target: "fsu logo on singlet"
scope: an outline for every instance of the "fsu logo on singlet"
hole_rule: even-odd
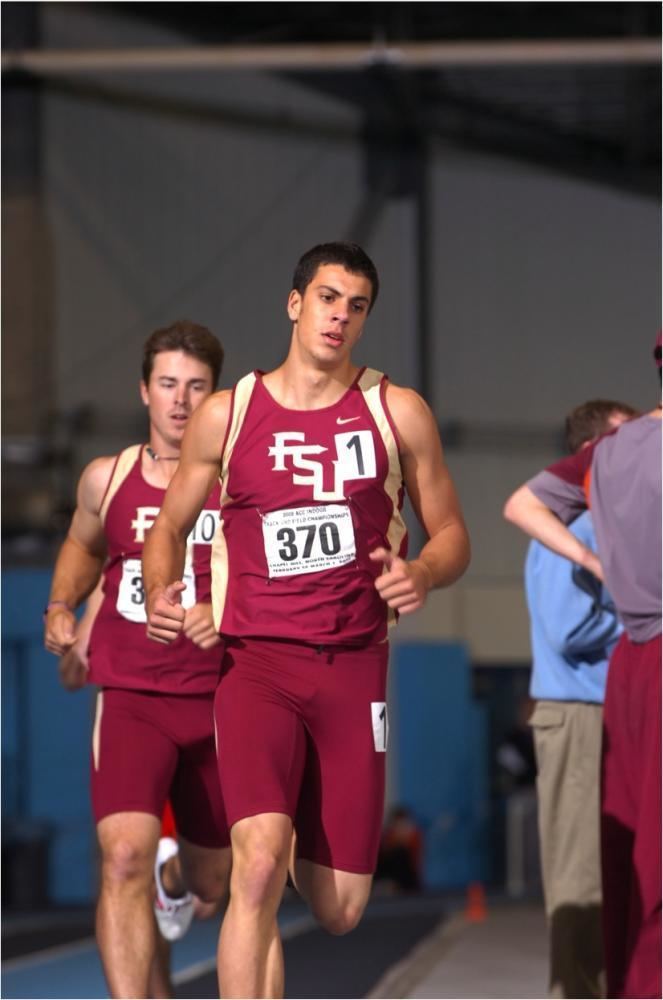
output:
[[[134,540],[138,543],[144,543],[146,533],[153,524],[159,512],[159,507],[136,507],[136,517],[131,523],[131,528],[135,531]]]
[[[334,483],[333,489],[325,490],[325,464],[319,459],[328,449],[322,445],[305,443],[305,433],[295,431],[273,433],[275,444],[268,451],[269,456],[274,458],[273,471],[281,472],[291,470],[293,485],[312,486],[312,498],[319,501],[344,500],[344,483],[350,480],[375,478],[376,472],[376,460],[373,436],[370,430],[353,430],[333,435],[337,456],[330,461],[333,467]],[[356,418],[339,419],[338,424],[347,423]],[[327,455],[327,468],[330,463]]]
[[[334,451],[320,444],[307,444],[305,432],[294,431],[273,433],[274,445],[267,450],[273,461],[272,472],[290,472],[293,485],[311,487],[311,499],[317,501],[317,505],[275,510],[261,516],[265,554],[270,578],[316,573],[340,567],[356,560],[356,547],[354,529],[344,490],[345,483],[351,480],[374,479],[376,475],[376,457],[372,431],[351,429],[334,435]],[[350,424],[359,417],[337,418],[337,425]]]

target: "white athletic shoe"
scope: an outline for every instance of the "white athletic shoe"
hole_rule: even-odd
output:
[[[159,842],[155,863],[154,874],[156,889],[156,896],[154,904],[154,910],[157,922],[161,934],[167,941],[175,941],[184,936],[189,928],[193,917],[194,903],[193,895],[188,892],[183,897],[175,898],[168,896],[161,882],[161,868],[172,857],[178,853],[178,844],[174,839],[167,837],[162,837]]]

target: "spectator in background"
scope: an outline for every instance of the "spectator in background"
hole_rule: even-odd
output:
[[[550,930],[550,996],[573,998],[600,997],[606,995],[601,925],[600,816],[599,785],[603,702],[609,657],[622,630],[612,599],[598,578],[533,539],[526,554],[525,579],[533,658],[530,694],[537,701],[530,722],[534,735],[538,764],[538,824],[544,895]],[[576,453],[607,431],[637,414],[630,406],[610,400],[593,400],[577,407],[567,416],[565,424],[567,451]],[[593,551],[597,550],[590,512],[586,511],[570,525],[571,534]]]
[[[661,403],[654,410],[621,426],[570,457],[551,465],[517,490],[505,504],[505,518],[607,584],[625,629],[610,659],[603,717],[601,828],[604,945],[608,997],[661,997]],[[590,504],[600,556],[566,527]],[[654,350],[660,378],[661,335]]]

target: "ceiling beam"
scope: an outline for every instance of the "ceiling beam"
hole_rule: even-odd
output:
[[[216,70],[359,70],[383,64],[410,69],[539,65],[562,65],[653,64],[661,61],[661,42],[647,37],[618,39],[481,41],[477,42],[405,42],[398,44],[363,44],[359,43],[199,46],[128,49],[22,50],[2,53],[2,72],[22,71],[40,75],[97,71]]]

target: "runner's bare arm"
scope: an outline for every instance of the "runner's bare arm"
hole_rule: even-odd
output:
[[[55,565],[45,620],[44,642],[47,650],[61,656],[76,642],[76,620],[73,611],[93,590],[100,578],[106,554],[106,544],[99,510],[111,475],[114,462],[114,457],[104,457],[95,460],[86,467],[81,476],[77,490],[77,504],[67,536],[61,548]]]
[[[603,581],[603,571],[597,555],[572,534],[563,522],[525,484],[513,493],[506,503],[503,511],[505,519],[517,526],[527,534],[536,539],[552,550],[591,572]]]
[[[84,613],[77,623],[75,644],[59,659],[58,670],[60,682],[67,691],[75,691],[85,686],[88,676],[88,651],[91,631],[98,611],[103,601],[103,586],[101,578],[87,599]]]
[[[445,462],[437,425],[429,407],[414,390],[390,385],[387,389],[387,403],[398,432],[403,479],[414,510],[429,539],[415,559],[404,561],[381,547],[370,556],[384,563],[385,571],[376,581],[376,588],[388,605],[403,614],[411,613],[422,606],[429,590],[451,585],[463,574],[470,560],[470,543],[457,495]]]
[[[181,604],[182,578],[186,549],[186,540],[204,503],[220,473],[220,458],[230,412],[231,392],[226,390],[209,397],[192,415],[183,439],[178,467],[168,488],[159,514],[147,536],[143,551],[143,574],[149,637],[159,642],[172,642],[184,627],[185,613]]]

